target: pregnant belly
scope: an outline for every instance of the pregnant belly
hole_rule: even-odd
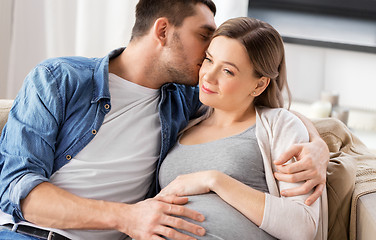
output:
[[[255,239],[275,239],[261,229],[251,221],[238,211],[224,201],[214,193],[208,193],[208,194],[189,196],[189,201],[185,206],[201,213],[205,216],[205,220],[202,224],[186,218],[185,219],[196,224],[200,225],[206,229],[206,235],[198,239],[211,240],[219,240],[217,239],[227,240],[242,239],[240,240]],[[187,234],[197,238],[196,236],[183,232]]]

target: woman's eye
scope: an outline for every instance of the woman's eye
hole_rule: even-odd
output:
[[[229,75],[234,76],[234,73],[231,71],[227,69],[224,69],[224,72]]]
[[[210,62],[208,63],[212,63],[212,60],[210,58],[206,57],[205,58],[204,60]]]

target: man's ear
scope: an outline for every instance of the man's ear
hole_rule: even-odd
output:
[[[167,41],[168,32],[171,25],[170,24],[167,18],[161,17],[163,18],[159,18],[154,22],[153,29],[153,35],[154,39],[158,41],[162,46],[166,45]]]

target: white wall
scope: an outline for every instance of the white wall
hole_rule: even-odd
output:
[[[11,30],[12,8],[12,0],[0,0],[0,44],[1,42],[0,49],[0,98],[6,95],[7,85],[5,81],[1,81],[1,79],[6,79],[8,74],[8,66],[10,50],[9,48],[11,40]]]
[[[338,92],[340,96],[339,103],[343,106],[360,110],[372,111],[376,111],[376,54],[367,53],[318,47],[314,47],[292,44],[285,44],[286,48],[286,56],[288,76],[288,80],[295,100],[307,102],[312,102],[318,100],[322,90]]]
[[[365,131],[371,131],[374,137],[376,130],[376,54],[332,49],[299,45],[295,44],[285,44],[288,80],[295,104],[291,107],[309,117],[311,103],[320,99],[321,91],[330,91],[339,93],[339,105],[349,109],[349,114],[348,125],[351,129]]]
[[[6,98],[14,98],[19,89],[21,88],[23,80],[28,73],[34,66],[45,58],[46,58],[46,46],[44,14],[43,15],[45,9],[43,0],[18,0],[13,2],[13,13],[12,22],[13,26],[11,30],[11,43],[9,47],[10,51],[7,81],[7,87]]]
[[[249,1],[247,0],[213,0],[216,5],[217,9],[216,15],[215,17],[215,21],[217,25],[218,26],[228,19],[236,17],[246,17],[248,14],[248,5]]]

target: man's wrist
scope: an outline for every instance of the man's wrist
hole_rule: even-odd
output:
[[[321,154],[320,155],[324,158],[323,156],[325,155],[325,160],[326,166],[328,165],[330,157],[330,152],[328,146],[324,140],[320,137],[319,137],[312,139],[312,142],[314,142],[319,145],[319,149],[321,150]]]
[[[125,222],[131,221],[132,215],[132,205],[128,204],[111,202],[107,202],[103,201],[103,206],[105,210],[103,211],[104,215],[102,221],[103,219],[103,225],[107,229],[115,229],[119,231],[127,233],[130,229],[123,229],[124,227],[130,225]]]

